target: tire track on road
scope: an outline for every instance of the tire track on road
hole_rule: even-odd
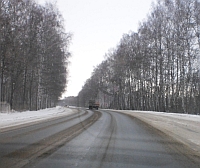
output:
[[[49,124],[45,126],[40,128],[34,129],[31,131],[25,132],[12,136],[1,139],[0,138],[0,143],[7,143],[13,140],[14,139],[24,136],[31,134],[38,131],[45,130],[47,128],[59,125],[63,123],[67,122],[80,117],[85,115],[89,113],[86,111],[82,114],[81,115],[79,111],[77,116],[77,114],[76,113],[74,117],[64,120],[65,121],[55,123],[50,125],[51,124]],[[60,119],[56,119],[53,121],[58,120]],[[34,126],[35,125],[31,125],[30,127]],[[17,131],[16,129],[15,131]]]
[[[96,111],[90,117],[83,121],[75,125],[57,133],[42,140],[32,144],[8,154],[1,158],[2,162],[1,160],[0,168],[16,168],[29,167],[29,165],[38,160],[43,159],[50,155],[69,141],[71,140],[82,132],[84,131],[94,123],[100,118],[102,114],[100,112]]]

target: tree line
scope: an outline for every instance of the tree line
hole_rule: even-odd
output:
[[[41,5],[32,0],[0,0],[0,96],[1,102],[8,102],[12,109],[19,110],[36,110],[53,106],[64,91],[67,81],[67,75],[68,59],[70,55],[68,48],[70,42],[71,36],[70,34],[65,32],[64,23],[62,16],[55,5],[51,3],[46,3],[45,5]]]
[[[106,108],[142,110],[173,112],[178,112],[196,114],[200,114],[200,74],[199,70],[200,56],[200,2],[197,0],[158,0],[152,7],[150,12],[145,20],[139,24],[138,32],[131,32],[124,34],[119,43],[116,47],[105,54],[106,59],[95,68],[90,78],[85,83],[78,95],[78,102],[79,106],[87,106],[88,99],[97,99],[101,102],[101,107]]]

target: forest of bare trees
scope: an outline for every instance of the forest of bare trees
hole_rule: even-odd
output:
[[[90,78],[85,83],[78,95],[78,102],[79,106],[87,106],[88,99],[99,99],[102,108],[128,109],[173,112],[196,114],[200,114],[200,74],[199,70],[200,56],[200,0],[158,0],[156,4],[152,5],[152,9],[145,21],[141,22],[137,32],[131,32],[124,34],[116,48],[109,51],[106,55],[106,59],[95,68]]]
[[[68,59],[70,55],[68,48],[71,36],[70,34],[65,32],[63,20],[62,16],[54,5],[50,3],[46,3],[44,6],[40,5],[33,0],[0,0],[0,96],[1,102],[9,102],[11,109],[20,110],[28,109],[31,110],[37,110],[39,109],[53,106],[64,91],[66,86]]]

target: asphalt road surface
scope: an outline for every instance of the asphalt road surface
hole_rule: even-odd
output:
[[[77,114],[27,126],[22,128],[18,128],[0,133],[0,168],[12,167],[19,168],[23,167],[26,168],[98,168],[178,168],[200,168],[199,158],[192,153],[188,148],[166,135],[135,118],[120,113],[103,110],[95,111],[80,109]]]

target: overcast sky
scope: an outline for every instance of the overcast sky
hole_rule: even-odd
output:
[[[65,20],[65,26],[66,32],[70,32],[73,34],[72,43],[70,46],[70,52],[72,53],[72,57],[70,59],[71,64],[69,68],[69,82],[67,86],[67,92],[62,96],[77,96],[82,87],[87,79],[90,78],[93,68],[102,62],[107,51],[112,48],[115,48],[119,42],[123,34],[133,31],[137,32],[139,22],[142,22],[150,11],[152,2],[157,0],[57,0],[57,6],[62,14]],[[37,0],[43,4],[44,0]],[[54,0],[48,0],[46,1],[54,2]]]

